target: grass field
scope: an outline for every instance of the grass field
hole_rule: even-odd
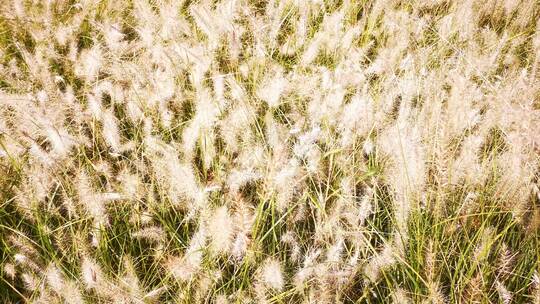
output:
[[[156,0],[0,0],[0,303],[540,303],[540,3],[536,0],[225,0],[217,1]]]

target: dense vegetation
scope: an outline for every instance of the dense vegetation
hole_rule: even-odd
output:
[[[151,0],[0,0],[0,303],[540,303],[540,3],[535,0],[440,0],[418,1],[384,0],[227,0],[217,1]]]

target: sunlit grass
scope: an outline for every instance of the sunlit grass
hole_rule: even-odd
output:
[[[0,302],[10,303],[540,303],[540,190],[539,33],[540,5],[535,1],[259,1],[237,0],[209,1],[10,1],[0,3]]]

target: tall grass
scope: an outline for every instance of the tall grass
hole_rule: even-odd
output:
[[[0,303],[540,303],[540,78],[540,4],[534,0],[442,0],[420,1],[378,0],[260,1],[242,0],[204,1],[134,0],[130,1],[8,0],[0,3]]]

